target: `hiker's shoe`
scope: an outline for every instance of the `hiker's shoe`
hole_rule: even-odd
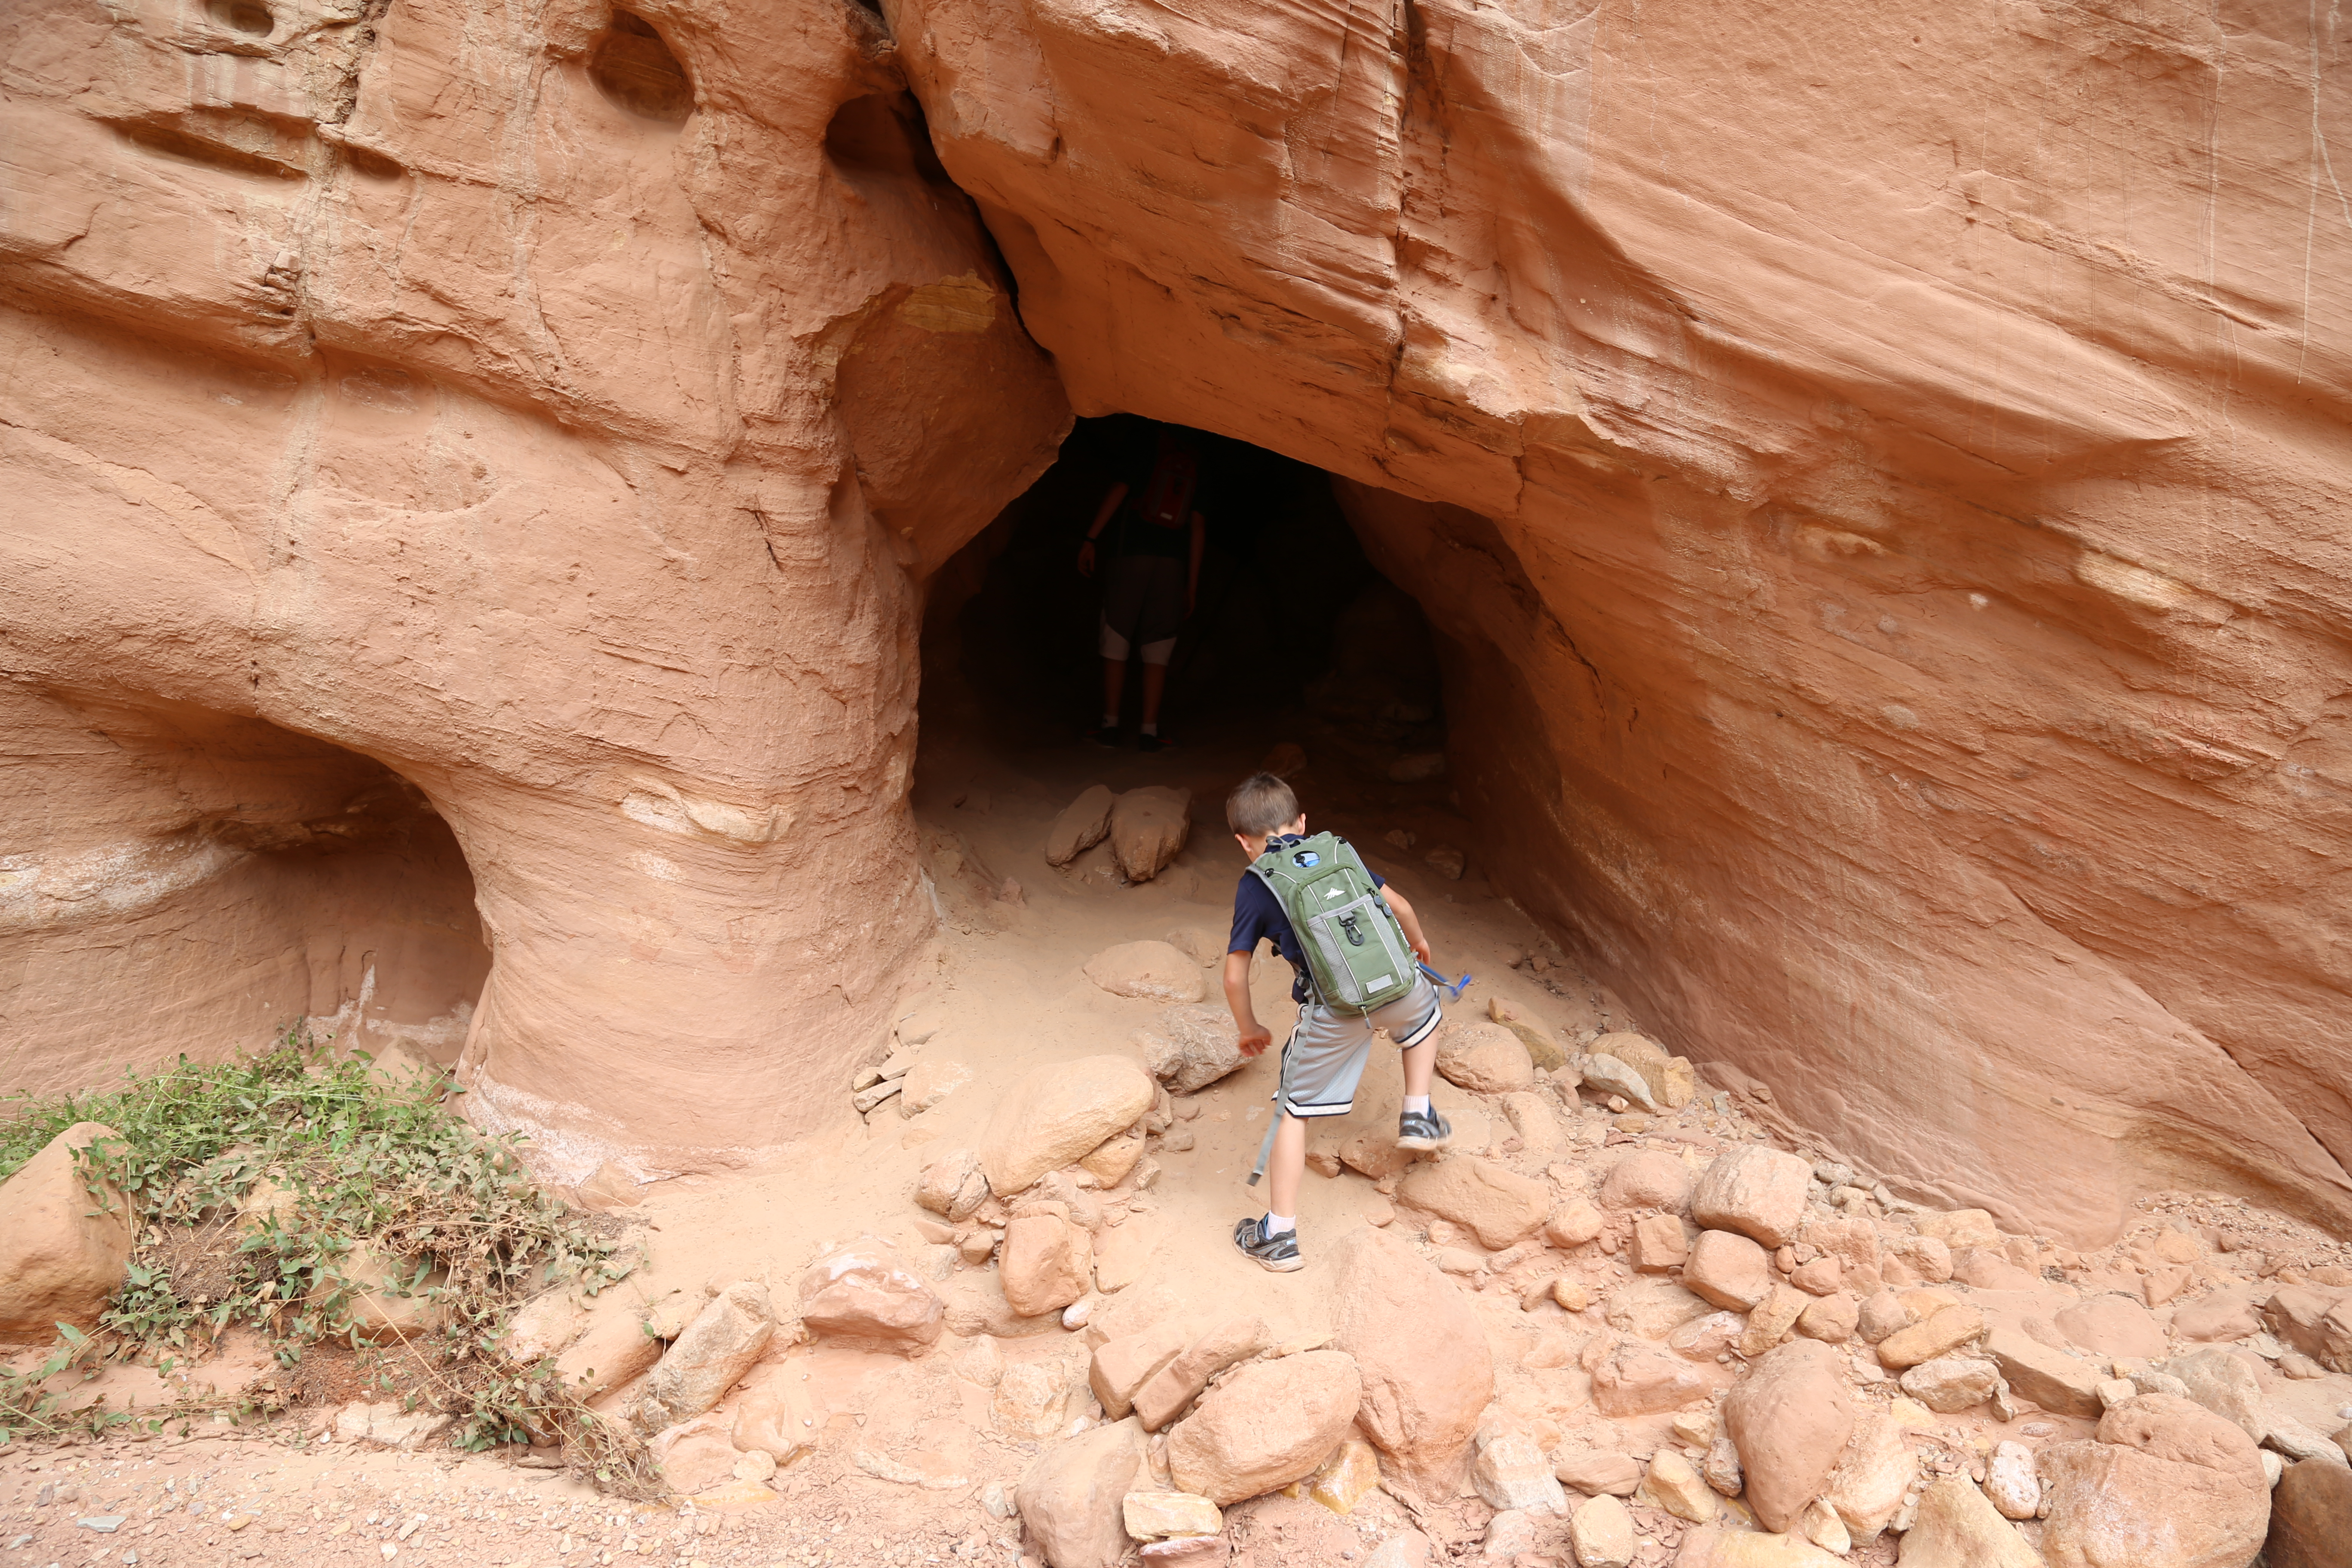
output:
[[[1270,1237],[1264,1235],[1264,1218],[1253,1217],[1238,1222],[1234,1234],[1234,1244],[1241,1252],[1268,1270],[1281,1272],[1296,1271],[1304,1267],[1294,1228]]]
[[[1119,732],[1116,725],[1101,725],[1087,729],[1083,732],[1086,739],[1105,749],[1117,750],[1119,744]]]
[[[1172,747],[1173,742],[1165,736],[1150,733],[1139,734],[1137,744],[1139,752],[1146,753],[1157,752]]]
[[[1409,1151],[1433,1151],[1444,1147],[1451,1139],[1451,1127],[1446,1119],[1433,1109],[1427,1112],[1407,1111],[1402,1113],[1397,1148]]]

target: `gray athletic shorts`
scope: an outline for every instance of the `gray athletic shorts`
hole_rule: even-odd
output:
[[[1104,658],[1122,662],[1139,646],[1143,663],[1165,666],[1170,662],[1185,614],[1187,564],[1171,557],[1126,556],[1113,560],[1107,571],[1100,626],[1100,652]]]
[[[1427,1039],[1444,1020],[1437,994],[1425,978],[1417,976],[1412,992],[1366,1016],[1339,1013],[1310,1004],[1301,1004],[1298,1021],[1282,1052],[1276,1110],[1302,1119],[1343,1115],[1351,1110],[1355,1091],[1367,1064],[1375,1030],[1385,1030],[1400,1049],[1411,1048]]]

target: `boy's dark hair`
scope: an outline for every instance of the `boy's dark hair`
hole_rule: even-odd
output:
[[[1237,835],[1253,837],[1268,835],[1296,820],[1301,812],[1295,793],[1283,779],[1270,773],[1261,772],[1248,777],[1232,792],[1227,800],[1228,827]]]

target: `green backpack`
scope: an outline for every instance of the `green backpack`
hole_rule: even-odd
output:
[[[1249,869],[1265,883],[1288,919],[1306,959],[1310,986],[1318,1004],[1342,1013],[1368,1014],[1405,995],[1414,987],[1418,963],[1395,917],[1352,846],[1331,833],[1322,833],[1293,842],[1273,842]]]

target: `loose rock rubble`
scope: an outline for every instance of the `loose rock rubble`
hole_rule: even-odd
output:
[[[508,1340],[646,1436],[670,1482],[713,1516],[856,1484],[937,1499],[976,1521],[944,1557],[1051,1568],[1135,1563],[1603,1563],[1627,1568],[1907,1563],[2247,1568],[2267,1539],[2273,1564],[2326,1562],[2345,1537],[2352,1275],[2327,1252],[2238,1244],[2264,1221],[2231,1201],[2182,1194],[2153,1205],[2094,1255],[2001,1230],[1983,1211],[1915,1208],[1817,1151],[1789,1151],[1669,1055],[1620,1030],[1613,1049],[1538,1068],[1517,1032],[1475,1020],[1449,1047],[1459,1146],[1433,1156],[1404,1155],[1379,1128],[1326,1141],[1315,1180],[1361,1192],[1365,1224],[1312,1233],[1304,1336],[1255,1311],[1178,1307],[1146,1278],[1160,1161],[1184,1152],[1239,1060],[1222,1014],[1179,1003],[1137,1036],[1134,1053],[1086,1056],[1030,1073],[971,1111],[970,1144],[923,1147],[906,1196],[913,1238],[857,1236],[773,1277],[586,1300],[550,1291],[520,1314]],[[448,1417],[353,1400],[320,1430],[353,1450],[421,1454],[448,1442]],[[843,1422],[824,1358],[856,1357],[902,1394]],[[908,1103],[941,1054],[904,1042],[874,1071]],[[1339,1559],[1316,1519],[1348,1532]]]

